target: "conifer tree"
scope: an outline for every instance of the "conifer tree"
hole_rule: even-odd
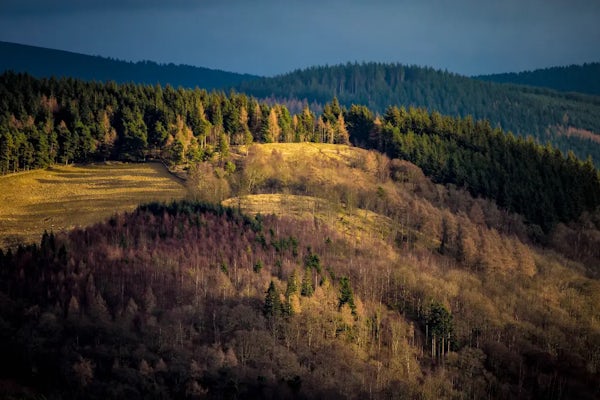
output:
[[[340,310],[346,303],[351,308],[352,315],[356,315],[356,306],[354,302],[354,298],[352,289],[350,285],[349,277],[342,277],[340,281],[340,291],[338,307]]]
[[[288,298],[292,295],[297,293],[298,291],[298,281],[296,271],[294,270],[289,276],[287,281],[287,285],[285,294],[286,298]]]
[[[312,274],[311,269],[307,267],[306,269],[305,267],[304,275],[302,280],[301,289],[301,295],[307,297],[311,297],[314,292],[314,290],[312,280]]]
[[[432,358],[443,357],[450,349],[453,332],[453,318],[449,311],[445,308],[443,304],[436,302],[432,302],[429,306],[425,318],[425,322],[427,327],[427,331],[431,338],[432,350]]]
[[[267,143],[279,142],[279,137],[281,133],[281,129],[279,125],[277,113],[274,107],[270,111],[268,116],[267,123],[263,127],[263,141]]]
[[[277,290],[273,281],[271,281],[269,286],[267,290],[263,308],[263,312],[265,316],[270,317],[274,317],[280,315],[282,310],[279,294]]]

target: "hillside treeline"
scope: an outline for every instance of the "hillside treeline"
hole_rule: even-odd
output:
[[[0,76],[0,172],[4,173],[45,167],[53,163],[87,162],[110,159],[137,161],[152,157],[175,163],[208,159],[217,151],[225,153],[230,145],[248,144],[254,142],[301,141],[348,142],[348,134],[342,122],[327,119],[327,115],[318,118],[306,108],[301,114],[292,117],[284,105],[269,106],[243,94],[177,89],[170,87],[88,82],[70,79],[35,79],[27,75],[8,73]]]
[[[473,121],[472,117],[458,118],[443,116],[436,112],[430,113],[423,109],[389,107],[381,119],[364,107],[354,105],[348,112],[346,117],[352,140],[356,143],[385,152],[393,158],[406,159],[421,167],[428,177],[439,183],[451,183],[468,189],[472,195],[495,199],[499,205],[524,216],[528,222],[537,225],[547,232],[558,222],[570,221],[579,217],[583,211],[593,211],[600,203],[600,179],[597,171],[590,159],[585,162],[579,161],[571,151],[566,158],[559,150],[548,145],[543,147],[534,143],[533,140],[506,134],[497,128],[493,129],[487,121]]]
[[[547,232],[558,222],[566,222],[578,218],[583,211],[594,211],[600,202],[600,180],[591,161],[581,162],[571,152],[567,157],[550,146],[542,147],[531,141],[505,134],[484,121],[446,116],[423,109],[391,107],[380,117],[365,106],[342,107],[336,97],[324,106],[318,117],[307,106],[293,116],[285,105],[262,103],[244,94],[175,89],[170,87],[92,83],[68,79],[35,79],[29,76],[10,74],[0,76],[0,171],[4,173],[48,166],[53,163],[86,162],[111,159],[134,161],[156,158],[175,164],[195,162],[228,155],[230,145],[276,142],[304,142],[352,143],[373,148],[415,163],[437,182],[466,186],[473,195],[495,199],[500,205],[524,215],[535,233]]]
[[[584,159],[591,155],[595,161],[600,160],[600,146],[586,137],[561,134],[563,128],[572,127],[596,133],[600,132],[600,99],[595,96],[572,93],[566,94],[543,88],[537,88],[487,82],[429,68],[396,64],[372,63],[349,63],[344,65],[313,67],[275,77],[246,81],[237,86],[237,90],[262,98],[272,97],[278,99],[298,99],[322,105],[330,101],[336,95],[342,105],[349,107],[353,104],[365,105],[375,112],[382,113],[391,105],[420,107],[448,115],[464,117],[470,115],[477,119],[488,119],[493,127],[497,126],[521,136],[531,135],[542,144],[549,141],[566,153],[570,149],[579,157]]]
[[[93,81],[146,84],[153,85],[157,83],[170,84],[175,87],[193,88],[197,86],[209,89],[220,89],[230,87],[239,83],[244,80],[251,80],[259,77],[247,74],[240,74],[218,70],[187,65],[161,64],[150,61],[129,62],[106,57],[86,55],[72,52],[13,43],[0,41],[0,72],[11,71],[25,73],[41,78],[48,77],[66,77]]]
[[[515,73],[504,73],[478,76],[475,78],[487,81],[502,83],[510,83],[550,88],[561,91],[568,92],[572,92],[585,93],[593,95],[600,95],[600,62],[594,62],[581,65],[573,65],[547,68]]]

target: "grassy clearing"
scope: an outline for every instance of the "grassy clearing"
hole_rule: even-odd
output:
[[[283,157],[290,160],[304,159],[327,158],[331,160],[344,161],[348,163],[352,162],[362,150],[355,147],[344,145],[320,143],[303,142],[301,143],[274,143],[260,144],[260,149],[266,153],[269,153],[274,150],[280,152]],[[246,146],[237,146],[232,150],[240,154],[245,155],[247,150]]]
[[[72,229],[77,226],[86,226],[103,220],[117,212],[133,210],[138,204],[153,201],[168,201],[185,197],[186,189],[159,163],[135,164],[111,163],[81,166],[54,166],[45,170],[37,170],[0,177],[0,247],[14,246],[19,243],[27,243],[38,242],[44,230],[58,232]]]
[[[350,238],[361,240],[374,235],[385,240],[390,236],[392,222],[389,218],[367,210],[361,209],[350,210],[321,198],[284,194],[258,194],[232,198],[223,201],[223,206],[238,207],[246,213],[267,215],[271,214],[315,221],[326,224]]]

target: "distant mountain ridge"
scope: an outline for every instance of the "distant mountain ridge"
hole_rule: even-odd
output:
[[[470,114],[475,119],[487,119],[493,125],[522,136],[531,136],[540,143],[550,142],[564,152],[573,151],[581,160],[591,156],[596,164],[600,166],[600,96],[571,92],[575,90],[594,92],[599,84],[598,63],[581,66],[563,67],[504,76],[470,77],[426,67],[379,63],[350,63],[331,66],[316,66],[273,77],[261,77],[196,67],[170,64],[163,65],[148,61],[136,63],[12,43],[0,42],[0,73],[7,70],[28,73],[36,77],[69,77],[87,80],[160,84],[188,88],[198,87],[209,90],[235,90],[258,98],[286,104],[291,111],[298,113],[308,103],[317,114],[335,95],[342,106],[349,107],[353,104],[366,105],[376,113],[383,114],[388,106],[420,107],[443,114],[464,117]],[[527,80],[529,87],[512,83],[499,83],[492,80],[510,82],[518,79]],[[571,91],[566,93],[544,87],[531,87],[537,84]],[[571,82],[570,86],[559,86],[562,81]],[[531,77],[540,77],[536,83]]]
[[[200,87],[208,90],[215,89],[222,89],[236,85],[245,80],[251,80],[259,77],[253,75],[233,73],[224,71],[185,65],[166,64],[159,64],[151,61],[129,62],[98,56],[94,56],[65,51],[0,41],[0,72],[11,70],[15,72],[25,72],[37,77],[69,77],[87,80],[106,81],[114,81],[118,83],[126,83],[131,82],[145,84],[169,84],[174,87],[182,86],[188,88]]]
[[[594,62],[581,65],[574,65],[553,67],[515,73],[505,73],[475,76],[474,78],[486,81],[500,83],[510,83],[548,88],[564,92],[576,92],[594,95],[600,95],[600,62]]]

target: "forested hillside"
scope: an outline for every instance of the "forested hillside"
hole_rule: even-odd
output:
[[[0,253],[1,393],[14,398],[341,398],[458,399],[462,398],[587,399],[597,398],[600,364],[599,288],[588,267],[563,254],[534,247],[526,240],[526,227],[518,215],[499,210],[493,202],[472,197],[464,191],[431,183],[415,165],[374,152],[338,145],[276,144],[236,148],[228,157],[198,164],[190,170],[189,188],[196,198],[218,201],[231,195],[232,209],[201,203],[150,204],[87,228],[60,235],[44,234],[40,245]],[[238,209],[255,196],[269,210],[266,193],[277,193],[281,202],[280,215],[245,216]],[[580,251],[598,257],[597,245]],[[288,210],[305,208],[298,216]],[[220,167],[230,161],[236,169]]]
[[[549,88],[565,92],[573,92],[584,93],[597,96],[600,95],[600,63],[597,62],[580,65],[572,65],[560,67],[554,67],[514,73],[506,73],[476,76],[476,78],[481,80],[501,83],[511,83]]]
[[[389,105],[421,107],[444,114],[463,117],[470,115],[477,119],[488,119],[493,127],[499,126],[520,136],[531,136],[542,145],[549,141],[564,152],[571,150],[582,160],[591,155],[595,163],[600,162],[600,140],[597,135],[600,130],[600,99],[598,95],[598,62],[581,66],[560,67],[515,74],[501,74],[471,78],[428,68],[395,64],[368,63],[308,68],[272,78],[262,78],[255,76],[181,65],[161,65],[147,61],[135,63],[11,43],[0,42],[0,72],[7,71],[24,72],[40,78],[61,77],[121,83],[161,84],[175,87],[228,90],[232,88],[261,99],[270,99],[270,103],[286,104],[291,112],[298,113],[307,105],[318,114],[326,103],[336,96],[342,105],[349,107],[353,104],[365,105],[377,113],[383,113]],[[535,88],[495,82],[524,84],[539,87]],[[580,93],[560,93],[547,88]]]
[[[169,84],[174,87],[182,86],[187,88],[222,89],[230,87],[244,80],[251,80],[259,77],[246,74],[240,74],[192,66],[168,64],[164,65],[149,61],[129,62],[97,56],[93,56],[58,50],[0,41],[0,73],[8,71],[27,73],[40,78],[61,77],[74,78],[95,81],[114,81],[118,83],[163,84]]]
[[[484,121],[446,116],[423,109],[390,107],[381,118],[364,106],[342,107],[336,98],[324,106],[322,114],[317,116],[307,107],[293,116],[285,105],[263,103],[243,94],[177,89],[170,87],[94,83],[68,79],[35,79],[26,75],[5,74],[0,77],[0,173],[44,167],[56,163],[85,162],[110,159],[133,161],[157,158],[172,164],[187,164],[218,157],[224,160],[231,145],[278,142],[317,142],[345,144],[350,142],[414,162],[437,182],[464,186],[474,195],[494,199],[503,207],[522,214],[531,226],[534,237],[549,232],[557,223],[573,221],[584,212],[593,212],[600,203],[600,182],[597,171],[590,160],[583,162],[571,154],[566,156],[551,146],[542,147],[529,140],[508,135]]]
[[[409,109],[389,107],[380,121],[366,107],[352,106],[346,116],[352,140],[357,144],[378,149],[394,158],[406,159],[418,165],[432,179],[437,182],[455,184],[468,189],[473,196],[481,196],[495,199],[499,205],[524,216],[528,222],[538,225],[547,233],[559,221],[566,222],[578,218],[584,210],[593,211],[600,203],[600,179],[591,159],[582,164],[571,151],[566,158],[558,149],[536,145],[532,140],[507,134],[498,129],[492,129],[487,121],[474,121],[469,117],[461,119],[443,116],[436,112],[430,113],[423,109]]]
[[[469,115],[476,119],[488,119],[493,127],[499,126],[506,131],[511,131],[520,136],[530,135],[543,144],[549,141],[566,153],[570,149],[583,160],[590,154],[597,163],[600,159],[600,147],[596,134],[600,132],[600,97],[581,94],[566,94],[546,89],[492,83],[427,68],[397,64],[357,63],[342,65],[310,68],[275,77],[244,82],[237,86],[237,90],[262,98],[271,97],[292,104],[300,104],[303,99],[317,111],[335,95],[343,106],[349,107],[353,104],[365,105],[375,112],[383,113],[389,105],[422,107],[448,115],[465,117]]]

